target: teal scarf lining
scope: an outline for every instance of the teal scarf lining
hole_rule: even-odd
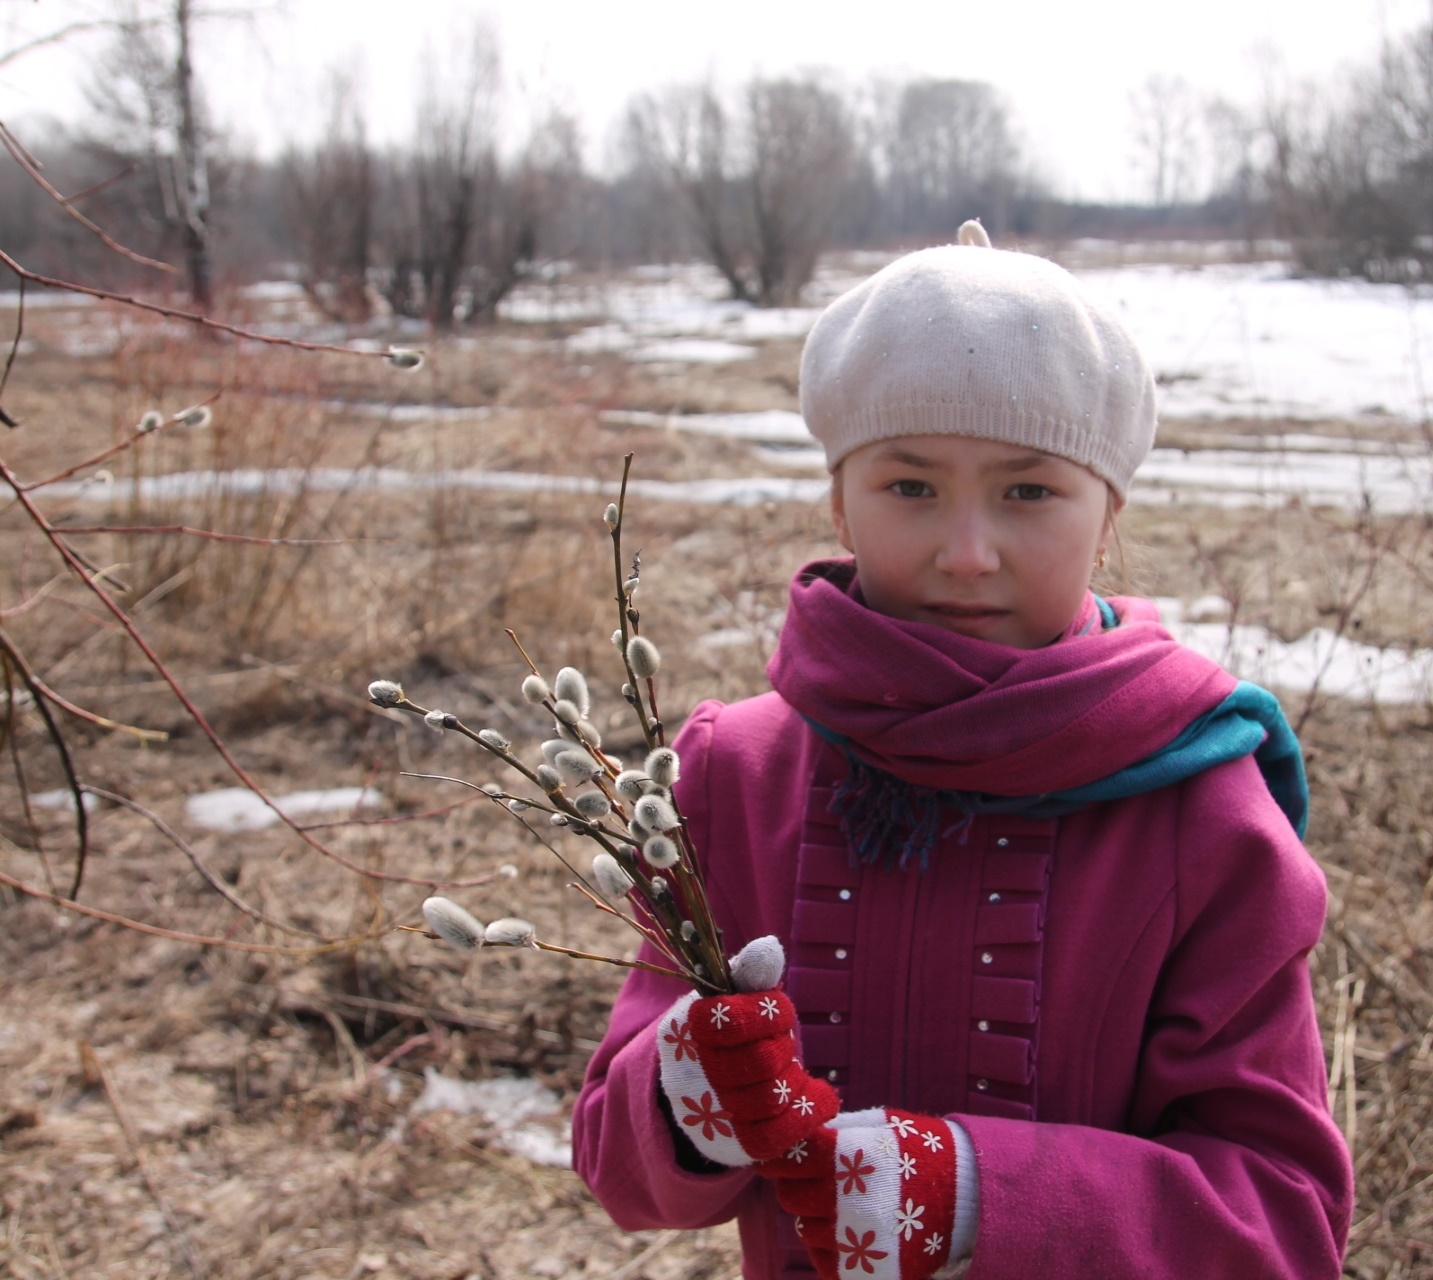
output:
[[[914,857],[924,866],[941,830],[941,807],[952,807],[964,813],[966,821],[978,814],[1004,814],[1039,819],[1058,818],[1095,804],[1128,798],[1182,782],[1213,767],[1253,754],[1268,791],[1301,838],[1308,820],[1308,791],[1300,745],[1275,696],[1264,688],[1241,680],[1219,705],[1193,720],[1169,744],[1109,776],[1077,788],[1038,795],[1010,796],[913,786],[858,759],[845,737],[808,718],[807,722],[821,738],[845,750],[850,773],[835,789],[832,804],[858,863],[896,862],[903,866]],[[1096,596],[1104,628],[1118,626],[1118,619],[1108,602]]]

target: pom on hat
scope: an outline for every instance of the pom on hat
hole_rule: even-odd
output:
[[[803,351],[800,384],[801,410],[809,430],[822,444],[832,471],[851,451],[876,441],[917,435],[959,435],[1038,449],[1087,467],[1124,499],[1135,470],[1154,444],[1155,382],[1133,338],[1114,314],[1086,295],[1075,277],[1054,263],[1034,255],[992,249],[984,227],[972,220],[958,230],[959,244],[911,252],[832,302],[813,327]]]

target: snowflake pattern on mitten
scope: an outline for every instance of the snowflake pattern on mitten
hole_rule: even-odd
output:
[[[944,1119],[885,1108],[836,1115],[832,1122],[792,1146],[779,1158],[759,1165],[757,1172],[775,1181],[779,1203],[796,1217],[797,1231],[823,1280],[916,1280],[934,1275],[948,1260],[955,1215],[957,1176],[957,1140],[952,1124]]]
[[[807,1074],[797,1057],[794,1033],[797,1015],[788,997],[778,990],[700,998],[695,992],[678,1000],[659,1021],[657,1029],[660,1081],[678,1128],[704,1156],[725,1166],[740,1167],[779,1155],[838,1114],[840,1098],[832,1086]]]

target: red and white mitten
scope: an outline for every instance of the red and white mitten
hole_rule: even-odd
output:
[[[784,968],[784,953],[777,938],[767,937],[750,942],[731,962],[737,994],[701,998],[694,991],[678,1000],[660,1019],[657,1028],[661,1086],[670,1105],[676,1126],[707,1159],[733,1168],[780,1156],[836,1116],[841,1102],[833,1086],[809,1075],[796,1057],[794,1032],[798,1018],[789,998],[776,987]]]
[[[957,1179],[957,1135],[950,1121],[889,1108],[840,1114],[814,1134],[798,1142],[778,1159],[761,1164],[756,1171],[775,1181],[779,1204],[796,1217],[796,1228],[822,1280],[916,1280],[933,1275],[947,1264],[955,1224]]]

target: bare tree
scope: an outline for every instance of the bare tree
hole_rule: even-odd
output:
[[[742,212],[736,188],[739,182],[732,125],[728,112],[711,85],[673,86],[657,94],[642,94],[629,104],[626,121],[626,140],[631,166],[638,175],[666,194],[687,222],[703,256],[722,274],[734,298],[754,302],[756,294],[743,260],[747,238],[741,225]]]
[[[1221,207],[1232,215],[1232,226],[1245,243],[1246,251],[1252,258],[1256,249],[1255,242],[1261,227],[1267,229],[1267,197],[1263,171],[1267,149],[1256,113],[1220,95],[1207,100],[1204,111],[1203,130],[1207,145],[1208,200],[1212,209]]]
[[[1266,86],[1263,114],[1269,154],[1266,176],[1271,212],[1277,231],[1291,241],[1301,267],[1319,274],[1357,273],[1376,280],[1425,281],[1433,268],[1433,31],[1433,24],[1411,33],[1401,44],[1389,47],[1377,65],[1349,78],[1342,86],[1302,86],[1291,91]]]
[[[687,219],[700,251],[720,271],[734,297],[765,306],[793,305],[813,275],[820,252],[827,246],[843,190],[851,171],[854,147],[850,113],[840,94],[814,77],[751,80],[736,107],[726,105],[711,85],[687,85],[636,98],[628,108],[626,135],[632,165],[658,178]]]
[[[210,205],[210,195],[206,141],[201,135],[200,109],[196,96],[191,50],[192,21],[190,0],[175,0],[174,32],[177,49],[173,90],[178,118],[176,164],[181,222],[192,296],[196,309],[205,314],[212,308],[213,287],[209,229],[207,221]]]
[[[430,57],[413,146],[407,155],[390,157],[385,174],[386,195],[387,297],[398,313],[423,318],[443,330],[465,321],[491,319],[503,297],[532,270],[544,231],[580,168],[580,147],[574,122],[557,111],[539,120],[515,157],[504,157],[500,145],[501,75],[497,42],[490,27],[474,25],[455,61],[445,66]]]
[[[1192,199],[1200,167],[1201,125],[1204,107],[1199,94],[1181,77],[1157,73],[1148,77],[1140,87],[1130,95],[1130,110],[1134,125],[1135,162],[1144,177],[1152,204],[1160,209]]]
[[[116,158],[142,162],[151,172],[163,223],[176,236],[184,256],[193,305],[206,313],[213,303],[210,165],[215,136],[207,123],[192,59],[194,15],[190,0],[175,0],[162,16],[142,16],[135,8],[120,22],[108,55],[97,64],[86,92],[97,119],[93,143]]]
[[[916,80],[903,85],[895,96],[883,142],[892,216],[903,234],[951,237],[964,219],[978,215],[997,235],[1006,223],[1016,183],[1019,155],[1008,106],[1000,94],[986,83],[956,80]]]
[[[362,323],[370,318],[372,311],[367,279],[372,256],[373,160],[366,136],[366,122],[352,75],[334,72],[328,85],[329,112],[323,138],[308,149],[290,148],[281,164],[284,199],[289,224],[303,260],[302,286],[316,305],[333,319],[346,323]]]

